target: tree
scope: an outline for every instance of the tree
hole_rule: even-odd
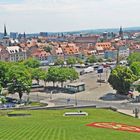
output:
[[[48,70],[47,77],[47,81],[49,82],[53,82],[53,85],[54,87],[56,82],[60,82],[62,87],[63,87],[64,82],[66,82],[68,80],[72,81],[77,79],[79,78],[78,73],[74,70],[76,69],[64,67],[50,67]]]
[[[83,60],[79,58],[75,59],[77,60],[77,63],[82,64],[85,62],[81,61]]]
[[[58,78],[59,68],[57,67],[50,67],[48,70],[46,81],[49,82],[53,82],[53,86],[55,86],[55,84],[58,80]]]
[[[128,62],[130,66],[133,62],[140,62],[140,53],[138,52],[134,53],[132,53],[128,58]]]
[[[113,70],[112,71],[108,80],[108,81],[113,88],[114,89],[116,90],[118,94],[128,94],[128,92],[130,89],[131,84],[137,79],[137,78],[129,68],[124,66],[118,66]]]
[[[61,82],[61,86],[63,87],[63,83],[67,81],[68,80],[73,81],[79,78],[78,74],[75,69],[71,68],[59,68],[58,81],[59,82]]]
[[[26,60],[22,63],[26,66],[32,68],[38,68],[40,66],[40,62],[36,59],[34,58],[30,58]]]
[[[0,102],[1,104],[5,104],[6,103],[6,99],[3,95],[1,98],[0,96]]]
[[[130,68],[136,76],[140,76],[140,62],[132,62],[132,65],[131,63]]]
[[[64,68],[66,67],[62,68],[59,68],[59,71],[57,76],[59,76],[57,78],[59,83],[60,82],[61,83],[61,87],[63,87],[64,81],[65,83],[68,79],[69,74],[68,71],[69,73],[68,69],[70,68]]]
[[[68,80],[73,81],[79,78],[78,72],[73,68],[70,68],[68,71]]]
[[[8,72],[9,72],[9,68],[12,64],[11,62],[11,64],[4,62],[0,62],[0,83],[2,87],[6,87],[9,81]]]
[[[30,91],[31,86],[32,82],[30,73],[29,73],[28,69],[21,65],[17,65],[16,67],[15,65],[11,67],[8,74],[9,74],[9,82],[8,89],[9,93],[13,94],[17,92],[19,95],[20,100],[21,100],[23,93],[29,93]]]
[[[0,94],[2,94],[2,86],[0,84]]]
[[[112,62],[112,58],[109,58],[105,61],[109,62]]]
[[[76,58],[74,57],[69,57],[66,61],[68,65],[71,65],[71,68],[75,63],[76,65]]]
[[[87,62],[92,63],[98,62],[97,61],[97,60],[95,56],[93,54],[91,57],[90,55],[87,59]]]
[[[30,68],[32,79],[35,79],[39,85],[39,80],[44,80],[45,82],[46,76],[46,71],[39,68],[32,68],[31,70]]]
[[[140,85],[137,86],[137,91],[140,92]]]
[[[43,48],[44,50],[45,51],[51,53],[52,48],[49,46],[47,46]]]
[[[103,60],[104,59],[100,58],[99,57],[98,62],[103,62]]]
[[[63,66],[64,64],[64,60],[62,59],[58,59],[55,61],[55,65],[59,65]]]

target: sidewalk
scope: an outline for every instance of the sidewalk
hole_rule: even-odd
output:
[[[41,100],[40,103],[43,103],[48,104],[47,107],[54,107],[56,105],[53,103],[45,100]]]
[[[126,110],[120,109],[116,111],[122,114],[129,115],[127,116],[135,117],[135,113],[134,115],[133,110]],[[140,120],[140,117],[139,118]]]

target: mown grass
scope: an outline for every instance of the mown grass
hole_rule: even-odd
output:
[[[89,116],[85,117],[63,117],[63,113],[66,112],[73,111],[75,110],[53,110],[21,111],[15,111],[12,113],[19,113],[32,114],[31,116],[25,117],[14,117],[0,116],[0,140],[140,140],[140,133],[127,132],[123,131],[118,131],[109,129],[95,128],[84,126],[87,124],[94,122],[116,122],[131,125],[140,126],[140,120],[117,113],[109,110],[95,109],[84,109],[81,111],[85,111],[89,113]]]
[[[47,104],[36,102],[32,102],[28,105],[33,106],[45,106]]]

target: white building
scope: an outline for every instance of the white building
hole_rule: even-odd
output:
[[[26,50],[21,49],[19,46],[14,46],[4,47],[4,46],[0,48],[0,57],[1,61],[5,61],[16,62],[27,59]]]

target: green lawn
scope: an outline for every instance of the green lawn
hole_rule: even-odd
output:
[[[85,111],[89,113],[89,117],[63,117],[63,113],[66,112],[71,111],[75,111],[73,110],[52,110],[30,111],[16,111],[13,113],[25,113],[32,114],[31,116],[25,117],[13,117],[1,116],[0,119],[0,140],[140,140],[140,133],[127,132],[123,131],[118,131],[110,129],[95,128],[84,126],[87,124],[94,122],[116,122],[131,125],[140,126],[140,120],[117,113],[109,110],[95,109],[82,109],[82,111]]]

